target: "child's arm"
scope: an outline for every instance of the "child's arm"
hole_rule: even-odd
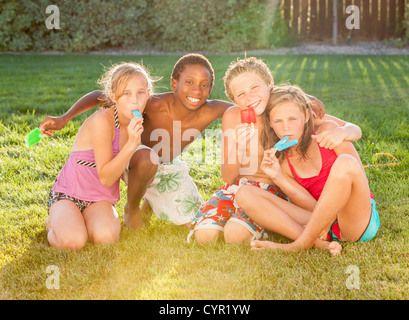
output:
[[[237,107],[235,107],[224,112],[222,123],[222,151],[221,174],[224,181],[229,184],[233,183],[240,175],[241,162],[246,152],[246,146],[249,142],[250,136],[250,132],[245,124],[241,124],[240,119],[240,113]]]
[[[92,91],[81,98],[63,115],[58,117],[48,116],[42,122],[39,127],[42,133],[44,133],[52,137],[54,130],[59,130],[63,128],[71,119],[78,115],[91,109],[100,104],[99,98],[104,94],[102,91]]]
[[[335,153],[336,153],[338,157],[340,154],[348,154],[352,156],[357,159],[357,160],[360,164],[363,170],[364,170],[360,157],[353,144],[349,141],[342,141],[338,146],[333,149]],[[339,124],[333,121],[324,121],[317,132],[318,133],[329,131],[338,129],[339,127],[340,129]]]
[[[325,148],[332,149],[336,148],[338,146],[344,141],[354,142],[358,140],[362,137],[362,132],[360,127],[354,124],[346,122],[338,118],[329,115],[325,115],[322,119],[315,119],[314,124],[315,128],[319,128],[324,122],[329,121],[333,121],[338,126],[330,128],[326,130],[321,130],[321,133],[311,136],[318,142],[320,146]]]
[[[109,187],[113,185],[120,177],[126,168],[134,152],[141,142],[141,135],[143,131],[142,120],[140,117],[136,117],[131,120],[127,128],[128,140],[117,155],[113,158],[112,143],[112,136],[114,128],[112,121],[106,114],[102,113],[96,116],[90,124],[90,131],[92,135],[91,139],[94,152],[96,165],[99,179],[104,186]]]
[[[289,170],[284,161],[281,165],[275,155],[276,149],[272,148],[265,151],[263,159],[261,163],[261,168],[267,176],[271,178],[274,184],[278,186],[288,197],[291,201],[291,202],[300,207],[312,212],[317,202],[306,189],[299,184],[291,175],[292,174],[286,171],[290,171]]]

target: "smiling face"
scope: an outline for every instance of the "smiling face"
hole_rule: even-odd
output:
[[[230,90],[232,94],[234,103],[242,110],[249,108],[253,108],[257,116],[262,114],[264,112],[269,98],[270,86],[265,83],[261,78],[261,77],[254,72],[245,72],[238,75],[231,80],[230,85]]]
[[[119,112],[123,114],[128,118],[133,118],[132,110],[138,110],[142,114],[145,108],[148,99],[150,94],[145,78],[141,75],[136,75],[129,79],[121,96],[115,95],[115,93],[111,92],[110,97],[116,104]]]
[[[180,74],[178,80],[174,79],[171,79],[171,86],[172,90],[175,94],[175,98],[180,102],[183,107],[189,110],[194,111],[198,109],[205,104],[210,94],[212,88],[211,85],[211,75],[209,70],[202,65],[196,64],[189,64],[184,66],[183,70]]]

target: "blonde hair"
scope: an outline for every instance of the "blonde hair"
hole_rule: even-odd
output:
[[[302,89],[294,85],[283,85],[274,87],[270,91],[270,95],[263,118],[263,130],[261,134],[261,144],[265,150],[270,149],[280,140],[270,125],[270,114],[272,110],[282,104],[282,103],[290,101],[295,103],[299,107],[301,112],[307,117],[309,111],[309,118],[304,125],[303,135],[297,145],[297,150],[302,158],[306,159],[306,152],[311,142],[311,135],[313,134],[314,126],[311,103],[309,99]],[[278,152],[277,155],[278,159],[282,160],[285,152]]]
[[[234,98],[230,88],[231,81],[236,77],[241,74],[245,72],[252,72],[256,74],[268,85],[274,82],[274,80],[271,71],[265,63],[260,59],[253,57],[249,57],[232,62],[228,68],[223,79],[224,79],[225,93],[230,100],[234,102]]]
[[[129,62],[124,62],[117,64],[113,65],[109,68],[106,71],[97,82],[101,87],[105,94],[99,99],[101,102],[101,108],[107,108],[115,104],[114,103],[109,96],[111,92],[115,95],[116,99],[119,99],[123,94],[125,90],[129,80],[133,77],[137,75],[141,76],[145,79],[147,88],[152,95],[154,90],[153,83],[160,79],[153,79],[149,74],[145,67],[141,64]]]

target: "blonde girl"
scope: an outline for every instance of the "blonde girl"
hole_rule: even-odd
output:
[[[71,153],[50,192],[48,204],[49,217],[47,218],[48,240],[51,246],[69,250],[78,250],[84,247],[88,239],[95,244],[116,242],[119,238],[120,230],[120,223],[117,212],[114,207],[120,198],[119,185],[119,179],[128,165],[130,158],[141,143],[141,135],[143,131],[142,117],[134,117],[132,111],[137,110],[142,114],[149,96],[152,92],[152,79],[142,65],[134,63],[123,63],[111,66],[98,82],[105,88],[107,99],[103,104],[112,106],[99,110],[86,119],[79,130],[74,142]]]

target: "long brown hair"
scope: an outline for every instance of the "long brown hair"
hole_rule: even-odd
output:
[[[265,150],[272,148],[280,140],[270,125],[270,114],[273,109],[285,102],[291,101],[295,103],[300,109],[307,118],[308,110],[310,114],[309,119],[305,122],[304,127],[303,134],[297,145],[297,151],[304,160],[306,157],[306,152],[311,142],[311,136],[313,133],[313,120],[311,102],[300,87],[292,85],[274,86],[270,91],[270,95],[263,118],[263,130],[261,134],[261,144]],[[285,151],[276,153],[278,158],[281,162],[285,154]]]

